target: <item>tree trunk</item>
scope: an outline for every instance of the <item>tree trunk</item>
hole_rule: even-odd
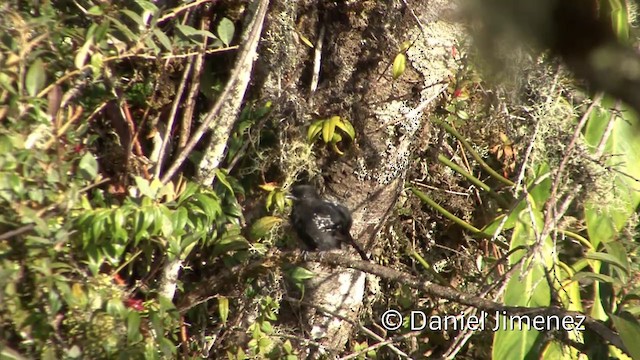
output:
[[[377,236],[402,189],[412,149],[427,145],[427,125],[425,113],[433,107],[440,93],[446,90],[457,49],[456,40],[462,32],[461,26],[441,18],[454,10],[447,1],[424,1],[392,2],[363,1],[325,2],[272,0],[260,47],[256,79],[260,98],[274,101],[274,112],[286,119],[285,126],[300,132],[294,135],[304,139],[309,123],[336,115],[353,122],[357,137],[341,157],[319,143],[315,147],[327,193],[334,196],[353,211],[354,221],[352,232],[357,242],[375,259]],[[304,301],[338,313],[344,317],[356,321],[366,297],[364,275],[354,270],[320,268],[309,265],[318,275],[307,284]],[[314,308],[303,310],[306,329],[299,329],[330,350],[342,350],[353,335],[350,323]],[[407,66],[403,74],[394,81],[392,74],[392,64],[405,42],[412,45],[406,50]],[[316,49],[320,50],[320,67],[317,90],[312,92]],[[318,46],[318,34],[324,34],[321,50]],[[303,37],[316,45],[315,49],[305,44]]]

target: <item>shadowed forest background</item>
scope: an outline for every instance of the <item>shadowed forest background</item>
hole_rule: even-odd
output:
[[[196,1],[9,0],[0,4],[0,358],[5,359],[197,359],[335,359],[453,358],[464,359],[640,359],[640,257],[638,243],[638,206],[640,202],[640,70],[637,3],[617,0],[317,1],[306,0]],[[315,185],[325,198],[341,202],[353,212],[352,236],[371,259],[363,262],[352,248],[303,253],[289,223],[291,186],[301,183]],[[407,320],[412,310],[422,310],[427,316],[468,318],[486,313],[525,317],[583,319],[584,329],[558,328],[481,331],[468,328],[411,329]],[[396,331],[385,330],[380,317],[391,308],[406,318]],[[490,328],[507,318],[487,317]]]

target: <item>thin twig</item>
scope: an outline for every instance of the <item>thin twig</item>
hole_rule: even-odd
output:
[[[356,327],[370,337],[380,342],[383,342],[384,344],[379,343],[378,346],[373,347],[371,350],[379,347],[385,345],[391,349],[395,353],[400,356],[411,359],[408,355],[393,345],[392,343],[398,341],[398,339],[385,339],[380,336],[371,330],[357,322],[339,313],[326,308],[322,306],[297,299],[289,297],[285,297],[284,300],[295,303],[307,306],[312,307],[324,313],[335,317],[339,319],[347,322],[351,324]],[[349,356],[342,359],[351,359]],[[406,334],[402,337],[407,337]]]
[[[191,72],[194,58],[190,58],[187,63],[184,69],[182,78],[177,90],[175,96],[168,119],[168,122],[165,129],[164,137],[161,143],[157,161],[154,171],[154,178],[159,178],[163,163],[165,153],[173,128],[173,124],[175,120],[178,107],[182,102],[182,95],[185,89],[187,81]]]
[[[174,8],[168,13],[162,16],[158,19],[158,23],[164,22],[165,21],[176,16],[180,13],[193,7],[199,6],[201,4],[209,2],[215,2],[215,0],[196,0],[196,1]]]
[[[200,51],[181,54],[167,54],[155,56],[132,53],[107,57],[102,60],[103,64],[113,61],[122,60],[132,58],[139,58],[153,60],[164,59],[183,58],[200,55]],[[80,68],[67,73],[39,92],[36,97],[41,97],[47,94],[53,87],[60,85],[72,77],[83,73],[94,66],[91,64],[87,64]],[[229,51],[238,49],[238,46],[230,46],[225,48],[211,49],[205,51],[205,54],[210,54]]]
[[[600,159],[604,153],[606,145],[615,125],[615,122],[618,117],[618,113],[620,105],[620,101],[618,100],[615,105],[613,110],[611,112],[607,125],[594,154],[594,159]]]
[[[197,97],[200,91],[201,76],[204,66],[204,51],[196,56],[193,69],[192,79],[185,103],[181,125],[179,139],[177,146],[177,150],[180,151],[185,147],[190,136],[192,121]],[[207,16],[202,19],[200,29],[204,30],[208,28],[210,23],[210,18]],[[201,47],[203,51],[207,47],[207,37],[204,37]]]
[[[316,90],[318,85],[319,80],[319,76],[321,65],[322,51],[323,43],[326,27],[323,20],[319,31],[318,38],[314,50],[314,55],[313,72],[310,87],[310,92],[311,96]]]
[[[208,131],[213,121],[218,115],[222,107],[226,102],[230,94],[241,74],[245,64],[250,56],[253,57],[256,46],[259,39],[269,2],[268,0],[260,0],[257,6],[254,22],[246,41],[236,61],[236,64],[224,89],[202,123],[197,129],[185,147],[177,156],[175,160],[171,166],[163,176],[161,181],[164,185],[171,179],[189,155],[206,131]]]

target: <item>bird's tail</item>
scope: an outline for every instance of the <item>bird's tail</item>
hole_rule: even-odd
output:
[[[346,240],[358,253],[362,259],[362,260],[366,261],[370,261],[368,257],[364,251],[355,241],[352,236],[348,233],[347,232]]]

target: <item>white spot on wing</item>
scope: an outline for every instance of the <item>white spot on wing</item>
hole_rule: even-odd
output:
[[[316,227],[321,230],[331,230],[334,224],[333,223],[330,216],[326,215],[323,215],[315,214],[313,218],[313,221]]]

